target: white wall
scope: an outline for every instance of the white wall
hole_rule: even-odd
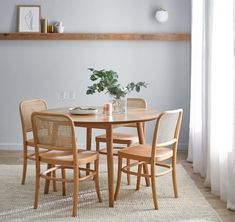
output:
[[[190,62],[190,42],[140,41],[0,41],[0,149],[16,149],[21,142],[21,132],[18,108],[19,100],[42,97],[47,100],[50,107],[86,105],[101,105],[108,99],[102,95],[85,96],[86,88],[90,83],[88,67],[93,67],[99,69],[111,69],[118,72],[121,82],[126,83],[130,81],[145,81],[151,84],[139,94],[132,94],[132,96],[146,97],[149,107],[161,110],[183,107],[184,115],[180,141],[181,147],[186,147],[188,142],[189,106]],[[27,4],[40,4],[42,9],[42,17],[54,20],[61,20],[65,25],[65,32],[183,32],[190,33],[190,0],[184,0],[55,0],[46,1],[40,0],[22,1],[18,0],[0,0],[0,32],[16,32],[17,14],[16,5]],[[154,11],[159,7],[165,7],[169,12],[169,21],[164,24],[158,24],[154,18]],[[61,91],[74,91],[77,99],[70,101],[62,101],[57,99]],[[79,140],[82,145],[85,141],[84,130],[79,130]],[[149,131],[147,139],[151,142],[151,135]],[[149,124],[150,132],[153,124]]]

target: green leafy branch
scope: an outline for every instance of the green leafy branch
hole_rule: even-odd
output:
[[[86,92],[87,95],[91,95],[96,93],[98,92],[99,93],[105,91],[105,93],[108,93],[116,99],[121,99],[119,98],[124,97],[128,94],[133,91],[140,92],[140,91],[142,87],[147,88],[148,83],[144,82],[138,82],[136,83],[132,82],[123,87],[118,83],[118,75],[115,71],[109,70],[109,71],[102,69],[104,70],[96,70],[92,68],[87,69],[92,72],[90,79],[91,81],[95,82],[93,85],[89,86]]]

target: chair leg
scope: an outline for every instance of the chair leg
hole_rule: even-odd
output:
[[[138,167],[138,173],[136,186],[136,190],[139,190],[140,186],[141,177],[142,167],[143,164],[139,164]]]
[[[56,192],[57,192],[57,185],[56,180],[53,180],[53,191]],[[52,174],[55,179],[56,177],[56,171],[53,171]]]
[[[130,171],[128,168],[127,172],[127,184],[130,185],[131,183],[131,177],[129,173],[128,172],[129,171]],[[130,165],[130,159],[127,158],[127,165]]]
[[[49,192],[50,180],[47,180],[45,181],[44,194],[48,194]],[[47,169],[49,169],[53,166],[50,164],[49,164],[47,165]],[[51,172],[46,174],[48,175],[47,176],[51,177]]]
[[[115,202],[117,200],[118,194],[120,190],[121,178],[122,170],[121,172],[122,166],[122,158],[119,154],[118,157],[118,173],[117,180],[116,189],[114,197]]]
[[[66,174],[64,166],[63,168],[62,166],[61,171],[62,179],[65,181],[62,181],[62,195],[65,196],[66,196],[66,184],[65,179],[66,181]]]
[[[38,207],[39,196],[40,186],[40,163],[38,164],[36,164],[36,173],[35,188],[35,194],[34,205],[34,209],[37,209]]]
[[[78,194],[79,190],[78,188],[79,184],[78,173],[78,166],[74,166],[73,171],[73,211],[72,216],[75,217],[77,216],[78,204]]]
[[[128,172],[131,170],[129,169],[127,169],[127,184],[130,185],[131,183],[131,176]],[[127,158],[127,165],[130,165],[130,159]],[[128,143],[126,144],[128,148],[129,147],[131,146],[131,143]]]
[[[173,164],[172,175],[173,186],[175,198],[178,198],[178,191],[177,187],[176,172],[176,166],[174,165]]]
[[[149,174],[148,165],[147,164],[143,164],[144,169],[143,167],[144,171],[145,174]],[[150,181],[148,177],[145,177],[146,185],[148,188],[150,185]]]
[[[99,152],[100,148],[100,144],[99,141],[96,140],[96,152],[100,153]],[[95,180],[97,178],[94,176],[93,180]]]
[[[27,166],[27,146],[24,146],[23,155],[23,168],[22,179],[21,184],[24,185],[25,183],[26,178]]]
[[[151,179],[152,193],[153,197],[154,205],[155,210],[159,209],[158,208],[157,193],[156,191],[155,176],[155,165],[153,162],[151,165]]]
[[[95,169],[96,175],[94,177],[96,191],[99,202],[102,202],[101,193],[100,193],[99,178],[99,159],[95,160]]]
[[[99,141],[96,141],[96,150],[98,153],[100,149],[100,145]]]
[[[82,176],[81,171],[82,170],[78,169],[78,177],[81,178]]]

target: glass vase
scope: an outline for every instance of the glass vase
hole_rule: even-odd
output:
[[[118,113],[116,114],[121,113],[119,114],[123,113],[126,113],[127,109],[127,102],[126,97],[122,97],[124,98],[116,99],[112,99],[112,105],[113,113]]]

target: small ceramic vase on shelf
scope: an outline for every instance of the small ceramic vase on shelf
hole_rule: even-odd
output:
[[[62,23],[62,21],[60,21],[55,24],[55,28],[57,33],[63,33],[64,31],[64,27]]]

